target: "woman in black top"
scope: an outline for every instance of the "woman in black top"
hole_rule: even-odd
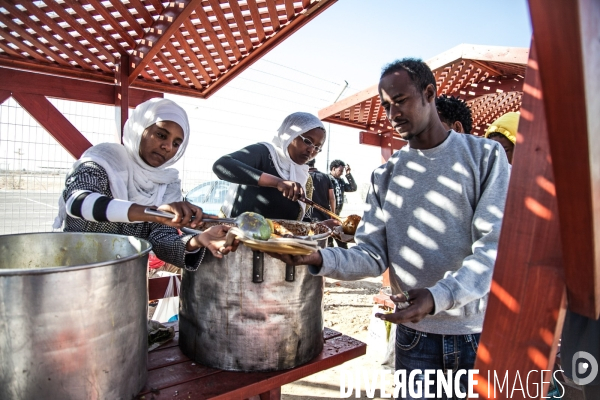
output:
[[[182,201],[181,186],[177,169],[166,168],[176,162],[183,154],[189,138],[189,126],[186,112],[171,100],[163,99],[152,99],[141,104],[133,111],[124,128],[123,145],[115,143],[102,143],[88,149],[74,165],[65,182],[65,188],[59,202],[59,214],[54,223],[55,230],[62,227],[65,232],[97,232],[129,235],[148,240],[152,244],[154,253],[162,260],[182,268],[196,269],[202,261],[207,248],[216,257],[220,258],[232,248],[222,248],[228,227],[216,226],[198,235],[179,235],[177,228],[196,225],[191,218],[202,219],[202,209]],[[149,206],[176,214],[173,219],[153,216],[144,213],[144,209]]]
[[[233,183],[222,211],[226,216],[235,217],[246,211],[256,212],[267,218],[301,220],[305,212],[305,204],[297,200],[307,192],[307,183],[309,176],[307,162],[320,152],[326,137],[325,127],[317,117],[309,113],[297,112],[286,117],[272,141],[254,144],[218,159],[213,166],[213,170],[219,178]]]

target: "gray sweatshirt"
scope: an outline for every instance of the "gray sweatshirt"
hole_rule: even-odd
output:
[[[452,131],[443,143],[433,149],[419,150],[406,146],[394,154],[388,162],[373,172],[365,211],[355,237],[357,245],[347,250],[339,248],[322,249],[323,264],[319,272],[311,266],[311,272],[337,279],[355,280],[370,276],[380,276],[389,266],[391,284],[394,293],[415,288],[427,288],[432,293],[435,304],[434,315],[429,315],[420,322],[403,324],[419,331],[441,334],[464,334],[481,332],[496,254],[510,173],[507,159],[501,146],[496,142]]]

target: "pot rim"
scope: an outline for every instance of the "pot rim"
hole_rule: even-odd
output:
[[[46,267],[29,269],[18,268],[14,269],[12,268],[8,269],[0,268],[0,276],[22,275],[38,275],[59,272],[63,272],[95,268],[127,262],[147,255],[152,249],[152,244],[147,240],[128,235],[124,235],[108,233],[82,232],[33,232],[31,233],[23,233],[4,235],[0,235],[0,238],[13,236],[56,235],[56,234],[74,236],[74,235],[119,237],[126,238],[131,242],[132,239],[147,243],[148,248],[143,250],[139,250],[135,253],[126,257],[88,264],[83,264],[68,266]]]

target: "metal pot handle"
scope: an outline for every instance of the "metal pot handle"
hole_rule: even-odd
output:
[[[253,250],[253,262],[252,283],[261,283],[265,280],[263,278],[264,272],[264,253],[260,251]]]
[[[293,282],[295,281],[296,269],[295,265],[286,264],[285,281],[289,282]]]

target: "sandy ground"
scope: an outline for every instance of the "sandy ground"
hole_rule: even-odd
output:
[[[371,321],[371,315],[374,307],[373,296],[379,292],[383,278],[379,277],[349,282],[326,279],[324,299],[324,318],[325,326],[371,345],[375,330],[381,331],[382,326],[375,326]],[[341,398],[340,391],[340,384],[342,377],[346,377],[348,372],[369,371],[370,375],[373,371],[386,370],[381,364],[384,357],[383,349],[368,345],[367,355],[351,360],[339,366],[317,373],[295,382],[282,387],[282,400],[337,399]],[[392,392],[392,378],[390,372],[387,384],[385,385],[387,393]],[[366,396],[364,384],[361,384],[361,399],[373,398]],[[374,398],[380,398],[379,380]],[[350,398],[356,398],[354,391]],[[371,324],[371,333],[369,329]]]

